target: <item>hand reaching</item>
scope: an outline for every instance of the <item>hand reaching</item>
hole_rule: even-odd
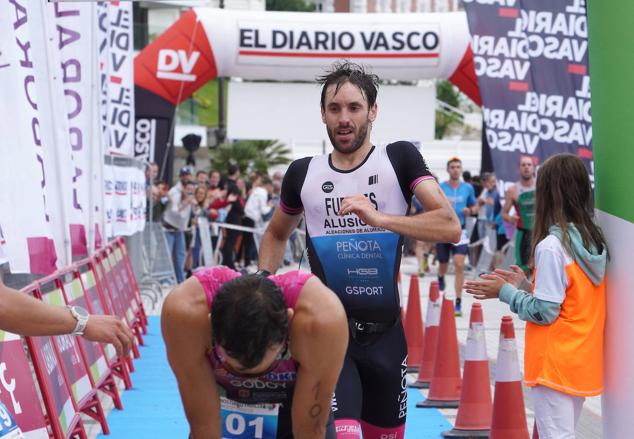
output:
[[[511,270],[513,271],[508,271],[500,269],[496,269],[494,272],[497,276],[501,277],[504,281],[509,283],[518,288],[519,288],[521,284],[526,278],[524,271],[520,267],[516,265],[511,265]]]
[[[475,298],[480,300],[497,298],[501,289],[506,282],[504,279],[494,274],[484,274],[480,276],[480,280],[466,281],[464,285],[466,292],[474,295]]]
[[[96,342],[109,343],[113,345],[119,357],[123,357],[127,356],[134,340],[134,336],[128,326],[117,317],[109,315],[90,315],[87,325],[84,332],[84,337],[89,340]]]

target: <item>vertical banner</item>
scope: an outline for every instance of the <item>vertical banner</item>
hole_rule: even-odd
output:
[[[588,65],[587,20],[584,0],[532,0],[496,2],[483,2],[476,0],[463,0],[471,32],[475,68],[483,103],[482,107],[486,129],[486,139],[490,147],[495,171],[502,186],[518,179],[518,165],[520,156],[530,156],[538,164],[554,153],[566,152],[574,153],[582,159],[593,177],[592,131],[590,105],[590,86]]]
[[[132,2],[100,2],[97,7],[98,13],[98,28],[101,101],[102,121],[102,130],[107,133],[108,143],[107,151],[112,154],[134,156],[134,100]]]
[[[63,85],[68,123],[72,163],[72,180],[70,188],[72,201],[69,207],[72,256],[86,256],[93,247],[87,240],[87,232],[90,228],[90,181],[92,170],[89,149],[94,148],[100,149],[100,145],[95,144],[92,133],[93,125],[91,118],[95,117],[92,90],[95,79],[94,72],[97,66],[97,56],[92,43],[96,37],[92,23],[94,13],[94,3],[68,3],[56,2],[49,5],[54,11],[55,28],[50,36],[56,41],[61,60],[59,67]]]
[[[45,165],[48,149],[52,149],[50,132],[44,127],[50,95],[41,93],[49,80],[40,67],[42,63],[46,63],[46,53],[43,48],[42,21],[39,3],[1,0],[0,5],[0,32],[3,36],[0,40],[0,82],[3,92],[0,101],[0,132],[4,133],[0,146],[0,207],[0,225],[3,235],[3,250],[10,261],[10,268],[13,273],[32,273],[47,274],[55,270],[58,256],[53,242],[61,237],[53,232],[56,209],[50,195],[53,177],[48,173],[49,167]]]

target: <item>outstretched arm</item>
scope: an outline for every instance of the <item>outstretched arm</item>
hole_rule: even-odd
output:
[[[77,322],[66,307],[50,305],[21,292],[6,286],[0,280],[0,329],[26,336],[40,336],[70,334],[75,328]],[[132,345],[134,336],[128,327],[118,317],[106,315],[91,315],[84,331],[84,338],[93,341],[113,344],[119,356],[127,356],[129,350]]]
[[[212,369],[206,354],[211,345],[211,328],[206,301],[202,288],[194,277],[174,289],[165,300],[162,310],[161,321],[163,337],[166,345],[168,360],[176,378],[185,412],[190,428],[190,439],[221,439],[221,422],[219,398]]]
[[[514,201],[515,197],[515,192],[514,188],[511,188],[505,192],[505,200],[502,213],[502,219],[507,222],[514,224],[516,224],[518,220],[518,216],[510,215],[510,211]]]
[[[372,226],[381,227],[403,235],[410,236],[418,240],[436,242],[458,242],[460,238],[460,225],[458,219],[449,202],[437,183],[432,178],[419,183],[414,190],[414,194],[424,207],[425,212],[417,215],[409,216],[387,214],[376,210],[366,197],[362,195],[357,195],[344,198],[339,213],[340,217],[353,212],[363,221]]]
[[[293,428],[293,437],[305,439],[324,439],[327,423],[331,409],[331,401],[343,363],[348,343],[348,334],[347,319],[343,307],[335,294],[322,284],[318,278],[313,277],[304,285],[300,299],[303,303],[297,307],[291,335],[293,356],[299,363],[292,410]],[[302,306],[312,311],[303,313]]]
[[[301,218],[301,214],[295,215],[290,215],[283,212],[280,208],[276,208],[269,224],[262,237],[259,248],[259,259],[258,264],[260,269],[274,273],[278,268],[283,257],[286,243],[290,235],[300,222]]]

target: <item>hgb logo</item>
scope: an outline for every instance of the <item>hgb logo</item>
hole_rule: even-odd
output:
[[[157,68],[157,77],[165,79],[185,81],[192,82],[196,81],[197,76],[191,73],[197,61],[200,56],[200,52],[194,51],[189,56],[185,50],[162,49],[159,52]],[[180,65],[182,73],[176,71]]]
[[[365,276],[374,276],[378,275],[378,269],[376,268],[359,268],[355,269],[347,269],[348,275]]]

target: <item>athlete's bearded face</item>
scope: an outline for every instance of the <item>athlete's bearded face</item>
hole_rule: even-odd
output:
[[[326,91],[324,105],[322,109],[322,119],[326,126],[328,135],[334,148],[339,152],[345,154],[352,154],[362,146],[369,143],[370,124],[376,119],[377,104],[368,109],[368,103],[360,88],[350,82],[346,82],[336,91],[336,85],[330,85]]]
[[[523,157],[520,161],[520,175],[523,180],[530,180],[534,175],[534,165],[532,159],[529,157]]]

